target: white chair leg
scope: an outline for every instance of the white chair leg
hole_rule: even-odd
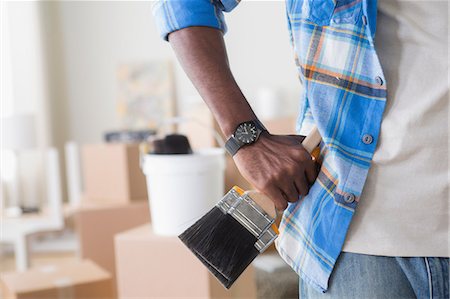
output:
[[[28,269],[29,265],[29,256],[27,240],[26,236],[20,236],[16,239],[15,246],[15,251],[16,267],[16,271],[24,271]]]

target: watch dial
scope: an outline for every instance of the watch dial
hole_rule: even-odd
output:
[[[254,124],[250,122],[248,122],[240,124],[235,133],[235,137],[242,142],[246,144],[249,144],[255,141],[257,137],[257,130]]]

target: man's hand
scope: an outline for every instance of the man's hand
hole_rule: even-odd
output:
[[[304,138],[303,136],[287,135],[274,135],[264,132],[260,137],[256,143],[242,148],[234,155],[234,160],[241,174],[254,186],[261,192],[268,196],[274,203],[278,210],[283,210],[287,208],[288,202],[293,202],[297,201],[300,195],[307,195],[309,191],[310,186],[315,180],[317,176],[317,171],[315,163],[309,153],[305,150],[301,144]]]

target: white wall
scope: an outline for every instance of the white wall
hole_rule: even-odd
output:
[[[45,146],[49,143],[48,128],[49,124],[47,121],[48,116],[47,103],[48,90],[47,89],[47,77],[45,57],[45,47],[43,43],[41,22],[39,8],[40,4],[36,2],[14,2],[11,1],[2,3],[1,18],[2,37],[1,90],[1,115],[6,116],[16,114],[31,114],[36,116],[36,128],[37,142],[39,146]]]
[[[160,39],[151,13],[151,1],[1,1],[1,63],[1,115],[20,113],[36,114],[38,147],[57,146],[61,151],[66,140],[74,140],[81,143],[101,141],[104,131],[120,127],[120,121],[116,113],[117,91],[117,67],[123,63],[144,62],[156,59],[172,60],[176,66],[177,92],[179,101],[185,103],[190,99],[198,99],[197,93],[176,62],[169,44]],[[229,29],[226,39],[230,62],[237,80],[250,102],[254,103],[259,89],[263,87],[281,90],[286,96],[287,101],[279,104],[290,114],[295,114],[300,85],[298,81],[286,25],[284,1],[243,1],[236,10],[226,16]]]
[[[58,27],[62,45],[54,45],[62,50],[61,61],[57,63],[64,66],[53,70],[52,79],[64,78],[64,90],[57,93],[57,100],[61,108],[59,113],[65,116],[60,127],[64,132],[55,133],[62,138],[71,139],[81,142],[93,142],[101,140],[102,133],[106,130],[120,127],[116,112],[117,85],[116,68],[122,63],[147,61],[154,59],[174,59],[170,46],[159,38],[151,13],[151,2],[87,2],[63,1],[52,4],[57,6],[58,21],[53,25]],[[236,10],[226,16],[229,29],[226,39],[231,65],[238,82],[248,98],[252,100],[260,87],[278,88],[287,94],[290,104],[285,108],[291,112],[300,88],[295,69],[286,26],[284,2],[274,1],[272,2],[245,2],[240,4]],[[178,66],[176,71],[177,83],[177,92],[181,100],[198,94]],[[66,101],[64,105],[58,101]]]
[[[2,1],[1,6],[1,68],[0,117],[13,117],[17,115],[32,115],[34,120],[32,126],[34,130],[25,136],[31,145],[38,149],[42,149],[51,144],[50,124],[50,115],[48,107],[48,78],[46,58],[46,47],[42,28],[41,7],[40,2]],[[45,196],[43,185],[43,159],[38,151],[25,149],[19,150],[17,155],[9,151],[7,143],[2,133],[1,143],[2,147],[0,154],[1,200],[6,204],[33,204]],[[35,145],[29,140],[36,140]]]
[[[0,94],[1,98],[0,107],[1,107],[0,116],[7,116],[13,114],[13,103],[12,70],[11,51],[9,27],[9,17],[8,10],[5,4],[0,3],[1,7],[0,11],[1,44],[0,42],[1,50],[1,83],[1,87]]]

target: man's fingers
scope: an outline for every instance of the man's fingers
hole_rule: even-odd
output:
[[[309,185],[307,181],[304,173],[298,173],[295,179],[295,185],[297,189],[299,194],[305,196],[303,195],[307,195],[309,190]]]
[[[282,191],[275,187],[271,187],[265,190],[264,189],[264,193],[271,199],[274,204],[276,208],[276,209],[281,211],[286,209],[288,205],[288,204],[283,195]]]
[[[316,179],[318,174],[318,172],[316,164],[314,161],[311,161],[311,163],[307,163],[305,170],[306,177],[309,184],[310,185],[312,185]]]
[[[290,183],[286,183],[285,186],[283,186],[282,190],[285,196],[285,199],[289,202],[295,202],[297,201],[299,197],[299,193],[294,183],[289,180],[285,180]]]

